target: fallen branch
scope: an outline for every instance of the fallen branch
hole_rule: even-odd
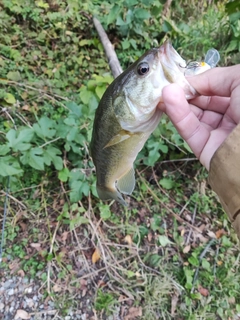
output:
[[[113,77],[115,78],[120,75],[123,71],[112,44],[111,43],[107,35],[100,22],[97,18],[94,17],[93,20],[94,25],[97,31],[101,42],[104,48],[106,55],[108,59],[108,63],[110,67]]]

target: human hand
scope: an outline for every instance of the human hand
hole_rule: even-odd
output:
[[[187,80],[196,90],[201,96],[187,102],[182,88],[175,84],[171,84],[165,87],[162,92],[163,104],[159,104],[159,108],[167,114],[182,137],[188,144],[194,153],[199,159],[202,164],[209,170],[211,159],[215,152],[240,121],[240,64],[236,66],[212,69],[196,76],[188,77]]]

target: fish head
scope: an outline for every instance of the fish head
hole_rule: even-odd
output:
[[[182,87],[185,92],[187,100],[196,96],[196,91],[189,84],[184,75],[186,63],[173,47],[170,42],[165,42],[161,47],[152,49],[148,51],[137,61],[127,69],[124,73],[119,76],[119,81],[116,81],[117,88],[115,97],[113,101],[116,116],[119,120],[121,127],[126,130],[133,132],[141,131],[141,132],[149,130],[153,131],[158,124],[161,114],[157,106],[162,100],[162,89],[167,85],[171,83],[177,83]]]

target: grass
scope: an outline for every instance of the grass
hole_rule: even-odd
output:
[[[81,4],[73,0],[68,3],[57,1],[53,3],[41,2],[24,7],[3,0],[1,15],[1,48],[0,63],[2,74],[0,96],[1,107],[0,134],[0,182],[3,187],[0,194],[0,207],[3,212],[7,180],[6,169],[10,178],[10,190],[5,235],[4,254],[0,272],[17,273],[41,283],[41,293],[54,301],[58,317],[62,318],[71,311],[75,314],[80,311],[98,319],[111,319],[118,316],[122,319],[233,319],[240,312],[239,263],[239,248],[236,236],[214,193],[207,187],[207,173],[189,151],[171,123],[165,117],[149,140],[137,159],[137,185],[126,209],[115,203],[105,204],[96,197],[94,169],[88,150],[94,113],[100,98],[111,78],[101,45],[94,29],[90,28],[92,13],[98,12],[101,19],[114,8],[108,3],[98,1]],[[122,65],[126,65],[158,41],[162,35],[168,35],[189,60],[202,57],[214,38],[214,45],[223,54],[223,61],[229,64],[231,60],[229,54],[224,55],[224,51],[228,44],[225,38],[231,34],[227,14],[224,10],[225,0],[218,3],[218,15],[213,15],[216,5],[202,1],[197,9],[193,4],[181,0],[182,8],[174,1],[166,20],[159,23],[162,8],[156,1],[150,8],[145,0],[140,9],[131,1],[125,7],[132,10],[139,19],[120,25],[116,18],[106,24]],[[152,20],[143,20],[141,24],[142,33],[149,36],[144,44],[141,35],[136,33],[136,24],[152,10]],[[185,17],[191,17],[185,27],[181,21],[188,21]],[[213,25],[221,26],[220,30],[212,29]],[[220,40],[218,32],[225,34]],[[192,23],[197,16],[198,23]],[[126,3],[121,0],[119,6]]]

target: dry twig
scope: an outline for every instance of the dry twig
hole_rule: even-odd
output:
[[[93,20],[94,25],[97,31],[101,42],[104,48],[106,55],[108,59],[108,63],[110,67],[113,77],[115,78],[120,75],[123,71],[114,49],[113,46],[109,40],[107,35],[100,22],[97,18],[94,17]]]

